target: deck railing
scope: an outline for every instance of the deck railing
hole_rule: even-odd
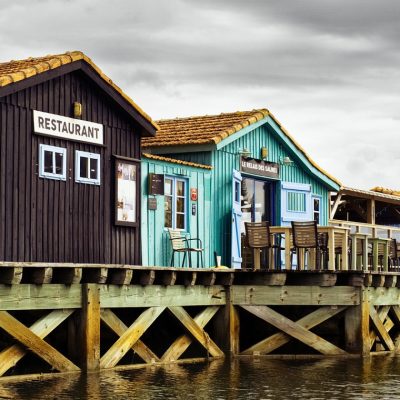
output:
[[[349,221],[333,219],[329,221],[329,225],[338,226],[348,227],[351,229],[351,233],[364,233],[369,234],[373,237],[386,238],[393,238],[400,242],[400,227],[398,227],[383,225],[365,223]]]

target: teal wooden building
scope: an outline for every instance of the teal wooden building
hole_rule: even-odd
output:
[[[211,166],[210,250],[211,255],[215,250],[222,258],[222,263],[237,268],[241,266],[241,237],[244,231],[244,222],[268,220],[273,225],[288,225],[293,220],[305,220],[316,219],[320,225],[327,225],[329,212],[329,191],[339,191],[340,182],[321,169],[294,140],[272,114],[266,109],[250,111],[156,121],[160,128],[155,138],[143,138],[141,147],[149,153],[163,155],[177,159]]]
[[[214,257],[212,252],[211,233],[209,226],[211,215],[211,173],[212,167],[205,165],[143,153],[141,163],[142,203],[141,214],[142,262],[143,266],[170,266],[172,249],[167,228],[180,229],[184,236],[200,239],[205,250],[203,254],[204,267],[208,267],[214,264]],[[182,254],[174,254],[174,266],[182,266]],[[197,266],[196,256],[192,255],[193,267]],[[187,259],[184,266],[188,266]]]

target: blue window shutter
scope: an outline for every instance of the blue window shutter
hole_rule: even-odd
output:
[[[281,224],[284,226],[290,224],[290,221],[307,221],[313,219],[313,214],[311,196],[311,184],[305,184],[289,182],[281,182]]]

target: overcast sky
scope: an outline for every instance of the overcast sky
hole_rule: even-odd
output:
[[[304,148],[315,161],[347,186],[368,189],[377,185],[400,190],[400,1],[396,0],[169,0],[152,1],[126,0],[120,1],[84,0],[0,0],[0,62],[79,49],[86,54],[154,119],[268,108]]]

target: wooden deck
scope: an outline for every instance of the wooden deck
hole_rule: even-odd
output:
[[[115,265],[19,263],[0,263],[0,376],[39,372],[62,371],[85,371],[180,362],[196,359],[249,356],[300,357],[322,355],[346,356],[393,353],[400,349],[400,274],[393,272],[331,271],[254,271],[222,269],[188,269]]]

